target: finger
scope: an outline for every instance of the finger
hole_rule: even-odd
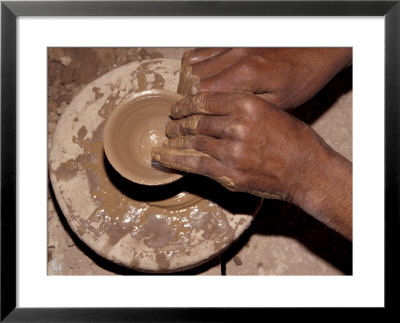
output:
[[[183,119],[170,121],[167,123],[165,132],[168,138],[190,135],[202,135],[209,136],[217,138],[221,138],[226,136],[225,131],[230,125],[229,117],[225,116],[194,115]]]
[[[212,137],[204,136],[198,135],[200,136],[184,136],[172,138],[169,141],[166,147],[176,149],[192,149],[206,154],[218,160],[222,160],[226,159],[227,155],[227,141],[222,139],[217,139]]]
[[[152,158],[156,161],[167,167],[172,168],[179,170],[203,175],[208,176],[219,176],[219,174],[223,174],[223,168],[220,162],[213,158],[203,153],[190,149],[183,150],[181,149],[157,148],[153,148],[152,153]]]
[[[235,102],[234,98],[230,95],[226,93],[217,93],[203,92],[190,97],[186,97],[172,106],[170,116],[175,119],[180,119],[194,114],[215,115],[221,116],[228,115],[235,107]]]
[[[269,103],[269,105],[272,105],[280,109],[285,110],[290,110],[295,108],[299,106],[297,105],[293,105],[287,106],[284,99],[276,93],[272,92],[266,92],[268,93],[256,94],[257,97],[261,98]]]
[[[206,59],[186,65],[185,66],[184,60],[191,61],[191,57],[196,55],[191,53],[185,54],[182,60],[182,66],[180,70],[180,76],[177,91],[180,94],[184,96],[199,93],[199,86],[201,79],[208,78],[221,72],[227,68],[237,63],[246,53],[246,49],[240,48],[236,48],[232,49],[228,49]]]
[[[210,177],[220,183],[227,188],[235,191],[236,184],[229,176],[229,172],[221,162],[207,155],[188,148],[184,150],[179,149],[153,148],[152,153],[152,157],[153,159],[166,167]]]
[[[182,66],[195,64],[208,59],[212,57],[214,57],[224,52],[229,50],[229,48],[200,48],[196,49],[187,51],[183,54],[181,62]]]
[[[216,56],[198,63],[191,65],[191,73],[196,76],[200,78],[200,80],[216,75],[222,72],[228,68],[232,66],[237,64],[243,57],[243,49],[233,49],[224,52]]]
[[[259,88],[256,82],[257,78],[253,75],[258,72],[254,67],[246,61],[241,61],[236,64],[226,69],[222,72],[218,74],[202,80],[197,85],[196,91],[202,92],[206,91],[227,92],[242,92],[263,93],[267,92],[263,89]]]

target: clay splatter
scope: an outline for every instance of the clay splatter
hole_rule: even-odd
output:
[[[160,201],[144,202],[134,199],[112,182],[109,175],[103,149],[103,136],[105,121],[114,108],[119,98],[118,94],[107,98],[103,106],[99,111],[99,115],[105,119],[93,133],[90,139],[87,135],[88,131],[85,127],[81,127],[73,138],[73,142],[83,148],[83,153],[75,158],[63,163],[53,172],[59,180],[65,181],[70,180],[80,171],[85,172],[90,184],[90,194],[98,206],[86,220],[79,218],[80,223],[79,233],[83,234],[87,230],[99,237],[107,235],[110,247],[116,245],[120,240],[128,235],[134,239],[141,241],[150,248],[156,251],[156,261],[162,269],[168,269],[175,254],[182,253],[190,254],[192,248],[206,240],[214,241],[214,249],[218,250],[231,242],[234,237],[234,230],[230,226],[226,215],[218,205],[207,200],[202,200],[197,196],[183,192],[171,198],[170,202]],[[173,208],[165,207],[167,205],[179,204],[183,199],[184,213],[180,207]],[[194,232],[200,232],[195,241],[191,241]],[[73,215],[75,210],[70,209]],[[132,263],[134,265],[140,261]]]

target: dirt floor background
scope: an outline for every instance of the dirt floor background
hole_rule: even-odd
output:
[[[352,244],[348,241],[309,216],[296,207],[280,201],[267,200],[250,227],[239,240],[219,256],[199,267],[179,274],[224,275],[340,275],[352,273]],[[49,147],[59,118],[72,100],[87,84],[111,70],[130,62],[164,57],[180,59],[185,49],[181,48],[48,48],[48,137]],[[293,114],[309,124],[336,150],[347,158],[352,159],[352,76],[351,68],[342,72],[309,102],[295,110]],[[100,257],[85,245],[70,229],[59,207],[49,184],[48,197],[48,275],[130,275],[139,273],[119,266]]]

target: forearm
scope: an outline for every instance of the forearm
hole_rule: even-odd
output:
[[[300,189],[301,190],[294,199],[293,202],[309,214],[352,241],[352,163],[334,151],[325,144],[318,147],[317,153],[313,157]]]

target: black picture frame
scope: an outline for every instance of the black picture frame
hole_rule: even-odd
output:
[[[220,308],[207,309],[195,308],[78,308],[20,308],[16,306],[17,293],[16,288],[16,142],[16,19],[20,16],[380,16],[385,18],[385,210],[385,305],[383,309],[375,309],[374,313],[380,315],[395,311],[398,306],[397,296],[399,289],[399,236],[400,226],[399,213],[400,147],[399,143],[400,97],[400,1],[231,1],[98,1],[67,2],[47,1],[43,2],[19,1],[2,1],[1,6],[1,288],[1,322],[84,322],[88,321],[105,322],[150,321],[154,322],[177,321],[230,321],[248,321],[269,319],[271,313],[265,313],[266,309]],[[279,311],[280,321],[295,310],[305,314],[306,309],[268,309],[272,311]],[[335,309],[326,309],[331,319],[337,315]],[[368,310],[368,316],[373,319],[372,312]],[[337,314],[338,318],[343,319],[342,314]]]

